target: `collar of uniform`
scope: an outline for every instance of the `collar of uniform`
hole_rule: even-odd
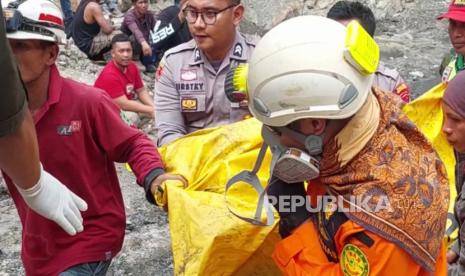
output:
[[[47,99],[45,103],[44,103],[34,115],[34,122],[37,123],[45,114],[49,110],[51,106],[59,102],[62,90],[63,82],[62,78],[55,64],[50,67],[50,78]]]
[[[231,59],[233,59],[246,62],[247,61],[248,53],[248,48],[245,46],[247,45],[244,37],[237,30],[236,32],[235,39],[228,54],[227,55]],[[205,63],[206,58],[202,51],[196,46],[195,47],[195,48],[191,58],[190,65],[197,65],[203,63]],[[194,41],[195,44],[195,40],[191,40]]]

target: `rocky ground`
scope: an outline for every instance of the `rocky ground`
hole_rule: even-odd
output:
[[[381,46],[383,60],[391,67],[398,69],[412,89],[413,96],[417,96],[438,82],[438,70],[441,58],[450,47],[447,35],[447,23],[436,22],[435,17],[447,8],[448,1],[444,0],[386,1],[366,0],[380,19],[376,38]],[[146,203],[142,189],[136,185],[134,176],[125,170],[123,166],[118,165],[118,173],[124,196],[128,220],[124,247],[119,256],[114,259],[109,271],[108,275],[172,275],[173,268],[167,217],[164,212]],[[309,14],[324,14],[331,0],[298,1],[288,0],[250,0],[244,1],[251,10],[242,29],[252,33],[263,33],[279,20],[302,13]],[[0,183],[0,275],[24,275],[20,259],[20,234],[21,228],[16,211],[4,185]],[[72,44],[68,49],[63,48],[58,63],[63,74],[91,85],[102,67],[91,63]],[[275,17],[257,16],[262,7],[266,10],[276,10]],[[153,76],[144,75],[144,80],[150,91],[153,91]],[[151,135],[151,125],[149,124],[143,129]],[[160,3],[156,6],[166,6],[166,3]],[[271,18],[263,24],[263,18]]]

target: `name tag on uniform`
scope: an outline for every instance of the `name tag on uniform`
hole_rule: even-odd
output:
[[[184,82],[180,83],[176,83],[176,89],[180,92],[200,92],[204,91],[204,83],[197,82],[195,83],[187,82]]]

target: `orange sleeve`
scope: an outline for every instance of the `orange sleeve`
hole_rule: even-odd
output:
[[[338,231],[335,238],[338,256],[339,256],[339,263],[330,262],[327,258],[319,243],[317,230],[312,221],[308,222],[300,226],[292,235],[278,243],[273,254],[273,259],[277,265],[285,275],[326,275],[330,276],[343,275],[364,275],[366,274],[350,273],[351,267],[342,261],[342,252],[345,245],[351,244],[357,247],[365,257],[369,266],[364,269],[368,269],[368,275],[430,275],[420,266],[403,250],[394,244],[364,229],[351,221],[346,221]],[[357,239],[350,236],[359,232],[364,232],[373,240],[373,244],[369,247]],[[444,247],[438,259],[437,269],[440,270],[434,275],[446,275],[445,258],[442,258],[445,253]],[[343,265],[349,273],[344,274],[343,269]],[[355,266],[355,271],[360,268]]]

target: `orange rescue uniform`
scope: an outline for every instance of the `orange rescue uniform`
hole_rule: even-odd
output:
[[[339,227],[333,239],[339,261],[338,263],[330,262],[320,244],[318,229],[312,221],[307,221],[300,226],[288,237],[278,243],[273,254],[274,261],[285,275],[316,275],[320,276],[341,275],[377,275],[396,276],[407,275],[411,276],[418,275],[447,275],[446,246],[442,245],[436,261],[435,273],[431,273],[418,264],[407,252],[395,244],[386,240],[351,221],[349,219]],[[314,204],[317,194],[321,194],[325,190],[319,185],[312,185],[309,195]],[[369,246],[353,236],[361,231],[374,241]]]

